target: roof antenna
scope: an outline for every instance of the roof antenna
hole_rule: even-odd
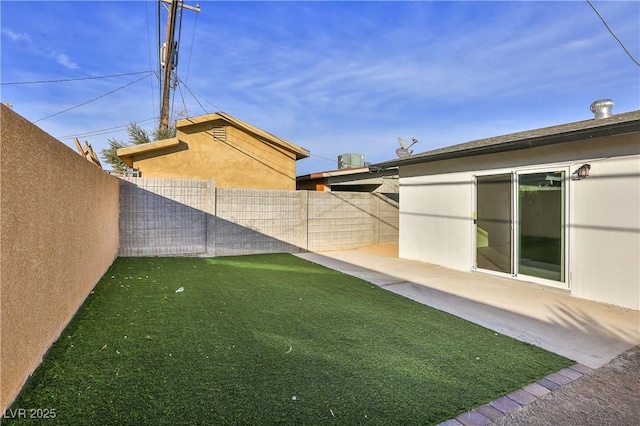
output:
[[[397,137],[398,141],[400,145],[400,148],[396,149],[396,155],[401,158],[407,157],[411,155],[413,152],[410,148],[419,141],[415,138],[411,138],[413,143],[409,144],[406,141],[400,137]]]

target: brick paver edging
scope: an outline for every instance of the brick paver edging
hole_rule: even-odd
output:
[[[482,426],[490,424],[495,420],[520,408],[525,406],[592,371],[592,369],[581,364],[577,364],[572,366],[551,374],[537,381],[477,408],[461,414],[454,419],[450,419],[437,425],[439,426]]]

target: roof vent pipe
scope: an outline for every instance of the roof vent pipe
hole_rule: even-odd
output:
[[[590,109],[594,114],[594,119],[599,119],[611,117],[613,115],[611,111],[615,103],[610,99],[601,99],[596,101],[591,104]]]

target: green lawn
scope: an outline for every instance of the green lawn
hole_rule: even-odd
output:
[[[92,425],[112,424],[301,425],[343,424],[435,424],[530,383],[549,373],[573,364],[567,359],[401,297],[358,279],[285,254],[216,258],[118,258],[58,340],[11,409],[55,409],[56,419],[48,423]]]

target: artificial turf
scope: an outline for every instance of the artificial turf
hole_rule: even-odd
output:
[[[212,258],[120,258],[115,261],[38,368],[10,409],[55,409],[55,419],[48,423],[92,425],[115,424],[301,425],[344,424],[434,424],[489,401],[571,364],[570,360],[404,298],[358,279],[286,254]],[[30,422],[15,416],[6,423]]]

